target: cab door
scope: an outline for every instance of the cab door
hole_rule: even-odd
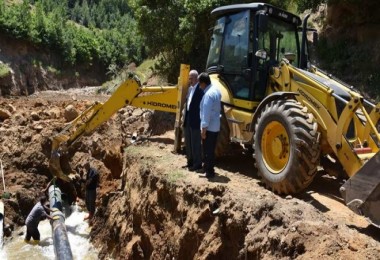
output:
[[[219,65],[221,69],[221,74],[224,80],[226,80],[230,89],[233,94],[234,98],[241,99],[250,100],[252,95],[251,87],[252,77],[252,70],[250,67],[252,55],[252,41],[250,41],[250,11],[246,11],[230,15],[226,18],[223,39],[223,43],[221,51],[220,61]]]

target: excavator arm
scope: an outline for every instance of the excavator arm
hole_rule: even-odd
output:
[[[181,65],[180,74],[177,85],[173,86],[141,86],[138,79],[133,77],[128,79],[122,83],[105,103],[96,102],[79,115],[79,116],[67,125],[62,131],[51,138],[52,144],[51,156],[49,162],[49,169],[52,175],[70,183],[71,179],[62,170],[60,163],[61,154],[66,151],[70,146],[82,136],[90,134],[99,126],[110,118],[119,110],[127,105],[137,107],[169,112],[176,113],[175,134],[176,140],[174,150],[179,151],[181,132],[180,128],[181,122],[181,110],[187,87],[189,69],[189,65]]]

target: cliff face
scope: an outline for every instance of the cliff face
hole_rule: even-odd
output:
[[[328,6],[327,23],[338,30],[342,31],[351,31],[355,28],[355,33],[358,29],[366,31],[368,27],[378,27],[380,22],[380,18],[378,13],[380,6],[380,2],[376,0],[366,0],[362,1],[334,1],[337,2]],[[377,36],[377,40],[380,33],[378,32],[374,32],[375,36]],[[358,38],[364,40],[367,38],[362,38],[358,34]],[[354,33],[353,36],[357,36]]]
[[[363,1],[334,1],[324,9],[322,8],[324,22],[320,32],[320,41],[317,50],[317,59],[321,67],[364,92],[372,97],[380,97],[380,92],[379,88],[380,82],[380,74],[377,69],[380,64],[380,17],[378,13],[380,9],[380,2],[375,0],[367,0]]]
[[[15,95],[29,95],[38,91],[52,89],[50,90],[64,89],[92,85],[100,85],[106,80],[105,68],[95,62],[92,64],[87,64],[71,66],[63,62],[63,58],[58,55],[47,48],[42,46],[37,46],[23,40],[12,38],[0,32],[0,65],[8,69],[10,73],[0,74],[0,96]]]
[[[330,5],[327,9],[327,26],[326,35],[333,40],[337,40],[340,38],[347,38],[358,44],[365,46],[370,46],[375,47],[380,45],[380,17],[378,13],[380,10],[380,1],[370,1],[340,1],[343,3]],[[372,57],[376,62],[380,62],[380,51],[374,48]]]

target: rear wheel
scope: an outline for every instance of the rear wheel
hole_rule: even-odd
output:
[[[317,171],[317,167],[319,163],[320,150],[319,143],[319,133],[317,129],[317,124],[314,119],[312,114],[307,112],[307,109],[294,100],[276,100],[267,104],[261,112],[255,125],[255,129],[253,149],[259,174],[266,186],[275,192],[282,194],[296,193],[306,188],[312,181]]]

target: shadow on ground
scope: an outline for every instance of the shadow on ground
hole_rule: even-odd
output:
[[[243,149],[240,145],[233,144],[229,146],[232,148],[227,154],[221,157],[216,159],[216,166],[221,169],[232,173],[241,174],[245,176],[253,178],[258,179],[257,170],[254,165],[254,160],[251,153],[248,151]]]
[[[318,172],[310,186],[305,189],[305,191],[294,196],[312,205],[320,211],[326,212],[330,210],[322,204],[317,200],[310,195],[313,193],[318,193],[323,195],[340,203],[345,205],[344,201],[340,194],[339,189],[342,184],[342,181],[331,177],[327,175],[322,171]]]

